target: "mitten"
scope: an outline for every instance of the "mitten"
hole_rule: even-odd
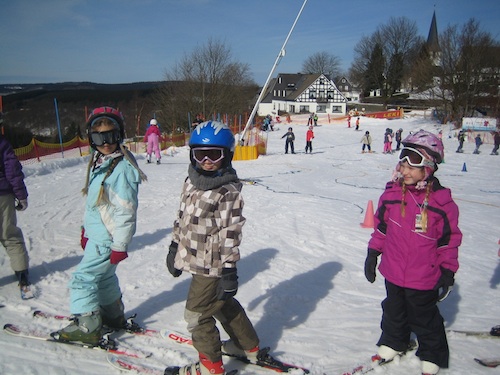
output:
[[[85,235],[85,229],[82,225],[81,230],[81,239],[80,241],[82,249],[85,250],[86,245],[88,241],[88,239]]]
[[[441,270],[441,275],[438,281],[433,290],[437,290],[439,294],[438,297],[438,302],[440,302],[447,298],[447,297],[453,288],[454,282],[454,272],[450,270],[440,266]]]
[[[117,251],[113,250],[111,251],[110,262],[112,264],[117,264],[122,261],[128,257],[128,255],[126,251]]]
[[[15,209],[19,211],[23,211],[27,209],[28,205],[28,203],[27,199],[21,199],[23,200],[18,200],[16,205],[15,208]]]
[[[365,261],[364,270],[366,279],[371,283],[375,282],[376,276],[377,257],[382,253],[372,249],[368,249],[368,253]]]
[[[221,277],[217,286],[216,295],[218,300],[226,300],[236,295],[238,288],[238,283],[237,268],[223,268]]]
[[[172,241],[169,247],[169,252],[166,259],[166,264],[169,271],[173,277],[179,277],[182,273],[182,271],[175,268],[174,263],[175,265],[175,258],[177,251],[178,247],[178,243]]]

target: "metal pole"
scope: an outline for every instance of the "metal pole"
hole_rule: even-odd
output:
[[[275,70],[281,59],[281,58],[285,56],[285,47],[302,12],[308,0],[304,0],[303,4],[289,32],[285,40],[283,45],[278,54],[274,64],[271,70],[263,87],[254,107],[250,115],[242,134],[241,133],[240,144],[243,145],[244,143],[244,138],[247,132],[249,127],[253,121],[255,115],[257,111],[259,105],[267,89],[267,87]]]
[[[57,124],[59,135],[59,137],[61,149],[62,158],[64,158],[64,151],[62,139],[62,135],[61,131],[59,115],[58,110],[57,100],[58,99],[54,98],[54,102],[56,115]]]

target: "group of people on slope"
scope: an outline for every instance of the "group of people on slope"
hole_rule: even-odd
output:
[[[405,138],[394,175],[380,198],[375,216],[375,227],[370,240],[364,267],[366,279],[374,283],[377,265],[380,258],[380,273],[384,276],[387,296],[382,304],[382,329],[375,361],[389,361],[407,348],[412,331],[417,335],[419,346],[416,354],[421,360],[423,374],[437,374],[440,368],[448,368],[449,352],[443,321],[437,306],[451,291],[458,266],[458,248],[461,243],[462,235],[458,227],[458,208],[452,199],[450,190],[442,186],[434,175],[444,158],[443,143],[434,134],[421,130]],[[189,140],[190,160],[166,258],[166,266],[174,278],[185,272],[192,276],[185,306],[184,316],[199,356],[199,362],[182,367],[170,367],[165,370],[166,375],[225,375],[222,352],[246,356],[250,362],[272,361],[268,351],[261,349],[258,335],[241,305],[235,298],[238,288],[238,266],[243,226],[246,220],[243,215],[242,184],[232,166],[235,138],[228,126],[218,122],[210,121],[198,124]],[[117,265],[127,258],[128,245],[136,229],[139,184],[146,179],[133,156],[123,145],[124,121],[120,112],[110,107],[100,107],[91,112],[86,125],[88,138],[93,151],[89,160],[83,192],[86,196],[85,211],[81,239],[84,254],[70,281],[70,308],[73,318],[72,323],[57,332],[57,337],[64,341],[77,341],[95,345],[100,339],[103,325],[118,329],[125,327],[124,307],[116,271]],[[14,198],[26,202],[27,193],[9,191],[5,200],[12,211]],[[220,323],[231,339],[223,344],[215,320]],[[6,243],[6,232],[2,221],[2,244]],[[16,266],[15,271],[23,271],[24,263]],[[9,173],[2,169],[1,180]]]
[[[287,133],[286,133],[280,138],[286,138],[285,141],[285,154],[288,154],[289,147],[292,154],[295,154],[295,150],[294,146],[295,140],[295,135],[292,127],[289,127]],[[306,155],[308,152],[308,150],[311,155],[313,149],[312,148],[312,141],[314,138],[314,133],[313,129],[314,129],[312,125],[310,125],[309,127],[308,125],[308,129],[306,132],[306,142],[305,151]]]
[[[490,154],[491,155],[498,155],[498,151],[500,147],[500,131],[492,131],[494,146]],[[467,135],[465,130],[461,129],[458,134],[457,137],[459,145],[456,151],[458,153],[464,153],[463,148],[465,140]],[[477,133],[474,139],[475,148],[472,154],[480,154],[480,147],[483,143],[480,133]]]

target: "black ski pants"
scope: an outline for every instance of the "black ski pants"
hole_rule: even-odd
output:
[[[433,290],[424,291],[400,287],[385,280],[387,296],[382,303],[383,314],[381,323],[382,333],[377,345],[386,345],[397,351],[402,351],[406,349],[410,339],[411,332],[416,334],[419,346],[416,355],[423,361],[428,361],[434,363],[442,368],[448,368],[449,358],[449,349],[442,317],[437,306],[438,292]]]

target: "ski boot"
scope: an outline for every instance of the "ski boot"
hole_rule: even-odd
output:
[[[257,346],[249,350],[244,350],[239,348],[234,341],[228,340],[223,343],[221,351],[226,355],[241,359],[245,362],[251,363],[266,368],[273,369],[279,372],[287,372],[296,367],[284,363],[276,359],[269,354],[270,347],[260,348]]]
[[[385,345],[381,345],[378,350],[377,354],[373,356],[372,357],[372,362],[379,364],[392,361],[400,352],[397,351]]]
[[[440,368],[435,364],[431,362],[427,361],[422,361],[421,364],[422,371],[422,375],[434,375],[438,373]]]
[[[19,289],[20,287],[21,297],[23,299],[29,299],[34,297],[34,294],[31,288],[31,285],[28,279],[28,275],[29,273],[27,269],[26,270],[20,271],[15,271],[15,274],[18,281]]]
[[[59,341],[80,342],[94,346],[98,346],[102,337],[101,331],[102,327],[102,320],[99,312],[89,312],[91,313],[79,314],[75,314],[71,319],[72,321],[70,325],[54,333],[53,337]]]
[[[164,375],[222,375],[226,374],[222,360],[215,362],[211,362],[207,357],[200,353],[199,356],[200,361],[194,364],[183,366],[185,367],[169,367],[165,369]]]
[[[124,306],[121,297],[109,305],[100,305],[100,312],[102,319],[102,325],[107,327],[113,330],[118,330],[125,329],[127,322],[124,315]]]

